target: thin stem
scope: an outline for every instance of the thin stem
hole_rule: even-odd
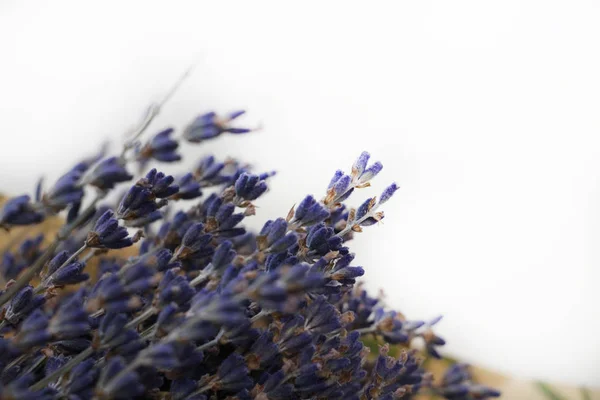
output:
[[[5,372],[6,371],[18,364],[24,360],[30,355],[28,354],[23,354],[15,359],[4,368]]]
[[[217,345],[220,340],[224,334],[226,332],[222,329],[221,329],[215,338],[208,342],[204,344],[197,347],[197,350],[202,351],[215,345]]]
[[[270,312],[266,311],[263,309],[257,314],[252,317],[250,321],[253,323],[261,318],[270,314]]]
[[[132,131],[129,138],[124,145],[120,158],[125,161],[125,155],[128,150],[135,146],[137,140],[145,131],[154,119],[160,112],[162,108],[174,95],[191,73],[195,65],[192,65],[183,73],[167,93],[163,99],[157,104],[153,104],[147,109],[146,113],[138,126],[134,129]]]
[[[373,216],[378,207],[377,203],[370,211],[361,218],[357,220],[348,223],[346,227],[341,231],[336,234],[336,236],[343,238],[348,232],[350,232],[355,225],[358,225],[367,219]]]
[[[357,329],[353,330],[356,332],[359,332],[361,335],[370,333],[374,333],[377,330],[376,327],[372,326],[374,327],[369,327]]]
[[[123,147],[120,157],[122,161],[126,162],[125,155],[127,151],[135,146],[136,141],[139,136],[141,136],[153,120],[159,113],[160,106],[153,104],[146,110],[146,113],[142,119],[137,127],[132,130],[130,134],[131,136],[126,142]]]
[[[100,309],[91,314],[90,315],[91,318],[96,318],[102,316],[105,312],[104,308]]]
[[[213,271],[213,267],[212,264],[208,264],[201,272],[198,276],[193,279],[190,283],[191,286],[196,286],[203,282],[206,278],[208,278]]]
[[[197,63],[193,63],[179,78],[171,88],[170,90],[159,104],[159,108],[160,108],[166,104],[173,96],[182,85],[186,79],[190,76],[194,69]]]
[[[82,257],[80,261],[83,263],[86,263],[92,258],[96,255],[96,251],[94,250],[93,250],[89,252],[83,257]]]
[[[16,280],[14,284],[9,287],[0,297],[0,307],[10,301],[15,294],[29,283],[43,268],[45,264],[52,256],[60,244],[76,229],[95,211],[95,205],[104,197],[104,193],[99,193],[92,202],[76,219],[72,224],[68,224],[63,226],[57,235],[56,239],[52,242],[41,256],[37,259],[33,265],[29,268]]]
[[[68,258],[57,270],[61,269],[62,268],[67,265],[71,264],[75,258],[76,258],[88,248],[86,244],[83,244],[82,247],[81,247]]]
[[[206,385],[202,387],[190,394],[187,398],[191,398],[197,395],[201,394],[206,391],[210,389],[210,386],[208,385]]]
[[[140,336],[143,339],[150,339],[150,337],[155,335],[157,327],[157,323],[153,324],[141,333]]]
[[[26,373],[31,373],[37,369],[43,362],[46,358],[47,357],[43,355],[39,357],[38,357],[36,361],[27,369]]]
[[[56,370],[52,373],[36,383],[30,387],[30,390],[35,391],[43,389],[47,385],[52,382],[56,379],[67,373],[74,367],[81,362],[93,354],[94,350],[91,346],[80,353],[60,368]]]
[[[140,323],[146,320],[152,316],[155,315],[158,310],[156,307],[151,306],[148,308],[134,319],[125,325],[126,328],[131,328],[135,327]]]

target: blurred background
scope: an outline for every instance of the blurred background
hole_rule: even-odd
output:
[[[386,207],[386,221],[358,235],[351,247],[357,254],[357,264],[365,266],[367,286],[373,291],[384,290],[388,303],[415,320],[445,315],[438,329],[448,342],[445,353],[512,376],[600,386],[600,246],[600,72],[600,3],[593,1],[433,1],[364,3],[342,2],[252,2],[154,1],[102,2],[1,0],[0,11],[0,191],[14,194],[31,193],[41,173],[51,182],[79,158],[94,153],[105,139],[119,141],[150,103],[160,100],[187,67],[195,63],[194,72],[150,128],[151,132],[171,125],[180,129],[202,111],[250,110],[239,126],[263,126],[263,130],[246,136],[230,137],[184,150],[188,166],[204,155],[234,156],[252,163],[258,171],[278,170],[269,194],[260,201],[255,224],[283,215],[307,193],[321,197],[335,169],[347,169],[363,149],[386,166],[372,186],[355,194],[354,205],[395,180],[402,188]],[[172,173],[184,171],[181,167],[164,169]]]

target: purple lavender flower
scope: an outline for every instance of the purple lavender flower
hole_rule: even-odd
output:
[[[260,235],[257,239],[259,249],[276,253],[284,251],[297,244],[298,237],[292,232],[287,232],[288,228],[288,224],[282,217],[273,221],[268,221],[261,230]]]
[[[214,386],[216,389],[229,391],[230,392],[237,392],[243,389],[248,389],[252,387],[254,383],[253,382],[248,375],[248,370],[244,358],[237,354],[233,353],[223,361],[219,367],[217,375],[218,379]]]
[[[225,167],[225,163],[217,162],[213,156],[207,156],[202,158],[198,164],[194,173],[195,178],[200,182],[207,184],[213,184],[213,185],[222,183],[226,180],[221,174]]]
[[[177,275],[171,270],[168,270],[165,274],[161,282],[158,287],[159,295],[159,300],[162,304],[167,305],[173,303],[179,306],[184,306],[189,303],[196,291],[190,285],[188,280],[185,276]]]
[[[86,266],[85,263],[75,261],[58,269],[45,279],[43,282],[43,287],[60,287],[68,285],[72,285],[89,280],[89,274],[83,272]]]
[[[181,177],[178,181],[179,191],[175,194],[172,195],[173,199],[189,200],[200,197],[202,195],[201,186],[196,180],[192,174],[188,173]]]
[[[13,225],[29,225],[36,224],[42,221],[45,215],[41,210],[37,210],[31,202],[31,198],[27,195],[23,195],[11,199],[6,202],[0,212],[0,227],[7,228]]]
[[[494,398],[500,396],[500,392],[491,388],[485,386],[472,383],[472,378],[469,370],[468,365],[459,363],[448,368],[444,374],[441,385],[436,390],[439,394],[445,398],[453,400],[482,399]]]
[[[242,199],[249,201],[255,200],[265,192],[266,192],[267,188],[266,182],[259,177],[258,175],[254,175],[243,172],[238,178],[235,183],[235,192],[236,196]]]
[[[88,320],[88,316],[83,307],[83,292],[79,291],[69,297],[63,302],[49,321],[48,331],[54,338],[61,339],[73,339],[84,335],[88,333],[90,329],[90,325]]]
[[[162,218],[162,214],[157,210],[167,204],[166,198],[175,194],[179,191],[179,187],[173,184],[174,178],[156,170],[152,169],[145,177],[141,179],[133,186],[128,191],[121,201],[117,210],[117,216],[126,221],[128,226],[137,227],[142,227]],[[157,202],[156,199],[162,199]]]
[[[134,177],[128,173],[122,160],[117,157],[112,157],[104,160],[99,163],[86,174],[82,179],[82,183],[97,187],[98,189],[105,190],[109,190],[119,183],[131,180]]]
[[[188,142],[197,143],[205,140],[214,138],[226,132],[236,134],[250,133],[251,129],[243,128],[237,128],[230,126],[230,122],[236,119],[245,113],[244,111],[237,111],[231,113],[224,117],[218,117],[216,113],[210,112],[197,117],[186,129],[184,133],[184,137]]]
[[[214,250],[209,245],[212,238],[212,235],[205,233],[204,226],[202,223],[196,223],[189,227],[182,239],[182,243],[176,250],[173,257],[180,260],[185,259],[196,258],[211,255]]]
[[[32,238],[28,238],[23,241],[15,253],[9,252],[4,253],[0,267],[0,271],[3,277],[7,280],[14,279],[27,268],[34,263],[37,258],[43,253],[42,244],[44,239],[44,235],[39,235]]]
[[[58,179],[54,185],[42,198],[42,203],[49,208],[55,213],[64,209],[70,205],[78,204],[82,201],[84,194],[83,189],[79,182],[86,169],[84,165],[78,164],[77,166]]]
[[[36,295],[32,286],[27,285],[15,294],[8,306],[4,311],[4,320],[14,325],[16,325],[32,312],[44,304],[45,298],[40,295]]]
[[[180,143],[170,137],[175,130],[172,128],[168,128],[158,133],[146,144],[137,150],[137,154],[138,160],[146,162],[152,159],[164,162],[173,162],[181,160],[181,156],[176,153]]]
[[[322,204],[315,200],[314,196],[306,196],[298,206],[295,211],[293,218],[291,222],[294,223],[298,223],[302,226],[306,226],[313,225],[322,221],[329,217],[329,212]]]
[[[8,284],[0,293],[0,397],[26,399],[120,399],[165,397],[193,400],[224,398],[273,400],[304,399],[356,400],[409,398],[423,389],[452,400],[497,398],[498,391],[473,383],[467,367],[459,363],[448,370],[441,381],[434,381],[419,362],[421,357],[440,357],[439,347],[446,342],[432,330],[439,318],[427,322],[409,320],[368,294],[357,281],[366,270],[354,264],[348,243],[354,233],[380,221],[384,215],[380,209],[399,188],[394,182],[383,190],[379,198],[367,197],[356,209],[343,204],[353,193],[367,187],[382,168],[380,161],[369,165],[370,155],[364,151],[353,164],[350,172],[336,171],[323,197],[307,196],[285,216],[267,221],[258,233],[245,227],[243,222],[256,214],[255,202],[267,191],[266,179],[274,173],[253,174],[250,166],[236,160],[217,161],[213,156],[204,156],[193,171],[177,179],[153,168],[132,185],[115,208],[112,202],[115,186],[134,177],[127,171],[144,169],[150,161],[173,162],[180,160],[180,142],[169,128],[142,142],[141,136],[158,111],[154,108],[126,143],[119,157],[100,159],[104,154],[75,165],[44,194],[40,183],[35,200],[22,196],[8,200],[0,212],[0,226],[32,225],[65,210],[66,222],[54,240],[42,247],[43,236],[23,240],[17,250],[5,250],[0,271]],[[230,125],[242,111],[219,117],[214,113],[202,114],[185,129],[184,139],[194,144],[227,133],[245,133],[251,130]],[[363,342],[374,337],[386,343],[373,358]],[[194,199],[186,211],[173,211],[170,203]],[[389,345],[400,344],[404,350],[398,357],[388,357]],[[118,258],[109,250],[131,247],[127,258]],[[89,202],[83,197],[92,186],[99,194]],[[95,273],[85,269],[96,261],[99,265]],[[418,342],[425,347],[421,355],[413,347]],[[125,227],[141,228],[133,237]],[[132,246],[143,236],[141,246]],[[152,223],[161,218],[158,228]]]
[[[27,349],[47,343],[53,335],[47,330],[49,321],[47,317],[40,309],[36,309],[24,320],[15,339],[15,345],[21,349]]]
[[[86,239],[85,243],[88,247],[97,248],[102,248],[117,249],[130,246],[133,244],[133,240],[129,237],[126,229],[118,225],[118,220],[114,218],[114,213],[109,210],[104,213],[97,221],[92,231],[90,231]]]

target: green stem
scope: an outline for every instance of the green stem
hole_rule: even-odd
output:
[[[589,390],[585,387],[581,387],[580,390],[582,398],[582,400],[591,400],[591,395]]]
[[[566,400],[566,398],[565,398],[554,391],[550,386],[543,382],[537,382],[536,384],[538,387],[548,399],[553,400]]]

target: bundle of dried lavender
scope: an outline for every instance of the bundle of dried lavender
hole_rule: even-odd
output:
[[[64,213],[66,221],[47,245],[42,236],[25,238],[15,251],[5,249],[0,273],[7,285],[0,293],[0,398],[5,399],[272,399],[409,399],[422,392],[450,399],[481,399],[500,396],[496,390],[473,383],[466,365],[452,365],[438,381],[421,365],[425,356],[439,357],[437,348],[445,342],[431,330],[439,318],[429,322],[409,320],[364,291],[355,281],[365,273],[362,267],[352,265],[354,256],[346,245],[353,235],[385,218],[381,208],[399,188],[392,183],[377,197],[367,198],[358,209],[349,208],[343,202],[360,189],[368,187],[383,167],[380,162],[371,163],[368,152],[361,153],[349,172],[337,171],[321,197],[306,196],[283,218],[266,222],[259,233],[247,231],[241,222],[255,214],[255,204],[267,190],[270,173],[254,173],[239,161],[220,161],[212,156],[201,159],[190,173],[176,178],[149,167],[149,163],[169,163],[181,160],[178,150],[183,143],[198,144],[225,134],[245,134],[252,130],[235,126],[243,110],[221,116],[212,112],[200,115],[179,135],[168,128],[143,141],[143,134],[161,108],[155,106],[115,157],[102,154],[79,162],[48,188],[38,186],[34,198],[24,195],[8,199],[0,212],[0,226],[7,230],[17,226],[32,226]],[[105,199],[120,184],[132,181],[135,167],[148,171],[131,185],[117,205]],[[384,343],[373,358],[363,342],[367,337]],[[126,259],[112,257],[111,250],[131,247],[134,255]],[[188,205],[187,211],[171,212],[165,207],[174,201]],[[92,279],[86,265],[98,262],[98,276]],[[394,358],[388,354],[390,344],[403,348]],[[425,353],[412,348],[424,343]]]

